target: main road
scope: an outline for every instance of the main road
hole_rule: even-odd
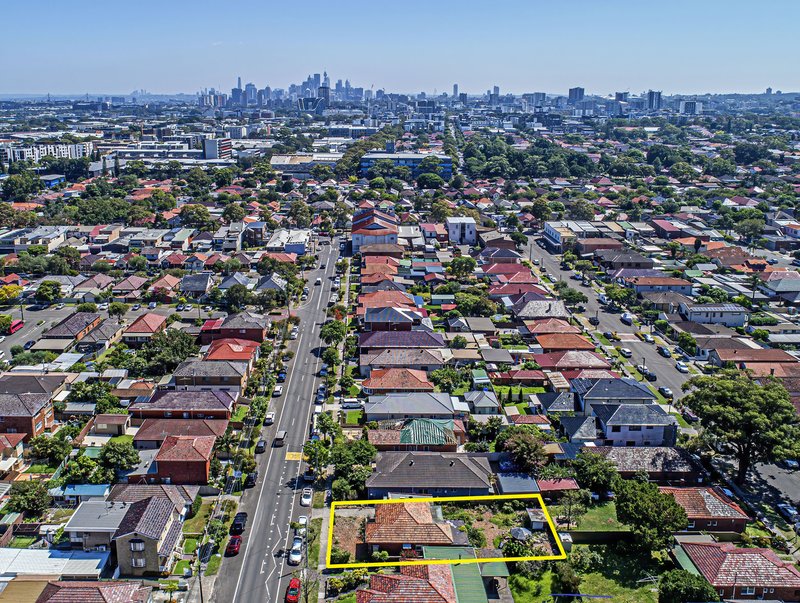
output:
[[[301,319],[298,338],[288,347],[296,352],[289,366],[282,396],[273,399],[270,409],[276,413],[274,425],[263,428],[262,437],[268,441],[267,451],[258,458],[259,479],[255,487],[243,493],[238,511],[248,512],[248,523],[239,555],[223,560],[212,598],[218,603],[244,602],[254,603],[283,601],[286,587],[294,569],[287,561],[292,539],[291,522],[301,514],[311,515],[311,508],[300,508],[299,499],[303,487],[300,454],[309,434],[309,428],[321,365],[320,355],[324,345],[319,338],[320,327],[324,320],[337,258],[338,243],[331,241],[331,245],[318,246],[319,258],[326,268],[306,272],[310,297],[292,312]],[[277,430],[285,430],[288,435],[284,447],[271,446]],[[314,285],[316,278],[322,278],[322,285]],[[316,560],[310,560],[309,565],[316,566]]]
[[[534,236],[528,236],[528,246],[522,252],[526,258],[539,260],[540,267],[547,272],[551,279],[565,281],[571,287],[581,291],[588,297],[588,302],[584,304],[585,310],[584,314],[588,317],[597,316],[600,324],[595,327],[598,332],[616,332],[626,340],[615,344],[630,349],[633,354],[629,361],[635,365],[643,363],[658,376],[657,381],[651,384],[656,387],[666,386],[671,389],[675,400],[683,396],[681,385],[692,376],[679,372],[675,367],[676,360],[665,358],[658,354],[655,344],[649,344],[634,336],[629,336],[640,330],[635,326],[627,326],[620,321],[621,313],[607,313],[600,303],[597,295],[591,287],[582,285],[580,281],[571,279],[573,271],[561,269],[561,256],[552,254],[536,245]]]

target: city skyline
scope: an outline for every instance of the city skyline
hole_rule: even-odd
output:
[[[494,26],[487,28],[485,10],[476,2],[459,3],[457,11],[445,6],[426,6],[423,13],[417,3],[381,7],[381,15],[370,13],[370,6],[359,1],[334,6],[313,2],[300,14],[289,6],[265,7],[249,0],[224,13],[209,2],[159,4],[146,0],[137,7],[141,15],[154,14],[152,19],[134,20],[117,6],[106,7],[100,14],[89,0],[78,0],[66,6],[56,4],[35,15],[18,4],[5,8],[8,21],[18,24],[7,33],[7,48],[26,48],[25,53],[0,54],[0,95],[31,95],[128,94],[136,88],[159,94],[192,94],[204,88],[232,89],[237,75],[259,87],[285,88],[309,74],[327,70],[332,80],[349,78],[354,86],[406,93],[449,93],[457,83],[461,92],[479,94],[498,85],[503,94],[539,91],[562,94],[579,85],[589,94],[606,95],[621,89],[636,94],[652,89],[669,94],[757,93],[769,88],[787,91],[800,89],[794,69],[798,53],[792,42],[792,25],[800,15],[800,4],[785,2],[768,14],[752,13],[742,0],[693,4],[680,0],[667,11],[645,5],[634,11],[612,11],[580,0],[569,7],[507,1]],[[52,26],[85,35],[85,42],[64,53],[62,36],[38,37],[35,45],[29,44],[31,30]],[[512,22],[524,24],[518,32],[506,31]]]

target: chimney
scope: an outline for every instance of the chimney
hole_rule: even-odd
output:
[[[411,461],[410,459],[409,466],[413,466],[414,464],[414,460],[412,459]]]
[[[454,466],[455,462],[456,461],[452,460],[451,459],[450,464],[451,467]]]

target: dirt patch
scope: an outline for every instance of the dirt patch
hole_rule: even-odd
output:
[[[363,541],[364,525],[367,519],[363,517],[355,517],[339,516],[337,512],[334,524],[332,545],[349,553],[351,561],[355,559],[358,545],[363,545]]]

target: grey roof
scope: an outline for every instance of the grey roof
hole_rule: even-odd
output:
[[[586,400],[623,399],[642,399],[655,400],[655,395],[642,383],[630,378],[610,378],[590,379],[578,378],[571,381],[572,389]]]
[[[406,349],[398,348],[392,349],[384,349],[360,355],[360,365],[365,366],[371,365],[378,366],[398,366],[402,367],[418,365],[435,365],[444,363],[441,352],[435,349],[413,348]]]
[[[241,362],[221,360],[197,360],[187,360],[181,363],[175,370],[173,375],[177,377],[231,377],[238,378],[248,373],[248,364],[245,362]]]
[[[463,394],[466,401],[471,403],[474,408],[498,408],[500,405],[494,392],[488,391],[470,391]]]
[[[365,412],[367,416],[378,414],[416,415],[447,414],[454,414],[454,407],[449,393],[408,392],[406,393],[395,393],[370,396],[365,406]]]
[[[186,275],[181,279],[180,286],[181,291],[186,291],[193,292],[200,291],[204,292],[208,290],[213,282],[213,275],[210,273],[201,273],[197,274],[192,274]]]
[[[242,312],[234,314],[230,314],[223,320],[222,327],[228,329],[266,329],[269,325],[269,321],[264,315],[251,312]]]
[[[684,449],[672,447],[597,447],[592,450],[603,455],[614,463],[620,472],[630,472],[645,471],[653,473],[668,472],[677,473],[675,472],[693,473],[699,471],[697,464],[692,460],[688,452]]]
[[[226,391],[217,390],[213,391],[157,391],[149,402],[136,402],[130,405],[130,410],[208,410],[231,409],[235,400],[234,395]]]
[[[580,416],[569,416],[561,417],[560,421],[561,427],[566,435],[571,440],[577,439],[586,440],[593,440],[597,438],[596,425],[596,421],[594,417]]]
[[[89,532],[102,531],[111,533],[117,530],[131,506],[125,503],[104,501],[105,500],[89,500],[80,504],[64,528],[66,532]]]
[[[82,338],[80,343],[98,343],[107,341],[113,338],[118,332],[122,330],[123,326],[117,319],[107,319],[90,331],[87,335]]]
[[[664,426],[677,424],[677,420],[666,412],[657,404],[613,404],[609,405],[602,405],[593,407],[593,412],[604,425],[625,425]]]
[[[480,351],[481,356],[484,361],[494,363],[498,363],[513,364],[513,358],[510,352],[506,349],[482,348]]]
[[[132,533],[155,540],[160,539],[170,521],[175,510],[173,505],[169,500],[159,497],[151,497],[127,505],[128,510],[115,532],[114,539]]]
[[[576,410],[575,397],[572,392],[544,392],[546,393],[537,394],[536,398],[546,412],[572,412]]]
[[[521,319],[550,318],[570,318],[570,313],[562,300],[531,300],[523,303],[515,304],[512,309],[515,315]]]
[[[191,504],[199,492],[200,486],[184,485],[144,484],[118,484],[113,486],[107,498],[108,501],[115,501],[133,503],[153,497],[159,497],[170,501],[177,511],[182,511],[186,506]]]
[[[49,338],[61,338],[74,337],[102,316],[98,313],[84,312],[76,312],[45,332],[45,336]]]
[[[30,417],[34,415],[49,403],[50,399],[50,395],[46,394],[0,394],[0,416],[17,417]]]
[[[499,492],[503,494],[530,493],[539,493],[540,489],[535,479],[530,475],[526,473],[497,473],[497,480]]]
[[[401,452],[382,452],[377,455],[375,470],[366,483],[366,487],[391,488],[458,488],[491,489],[490,476],[492,472],[485,456],[474,456],[467,453]]]
[[[432,333],[425,331],[373,331],[359,334],[359,346],[370,348],[445,348],[444,339],[440,333]]]
[[[738,304],[728,303],[716,304],[710,303],[712,304],[686,304],[687,311],[723,312],[728,312],[749,313],[749,310]]]
[[[30,375],[7,373],[0,376],[0,393],[13,394],[28,394],[41,393],[51,395],[60,387],[64,384],[68,376],[64,374]]]
[[[245,286],[252,286],[255,280],[242,273],[237,272],[232,274],[223,280],[218,286],[219,289],[224,290],[229,288],[237,284]]]

